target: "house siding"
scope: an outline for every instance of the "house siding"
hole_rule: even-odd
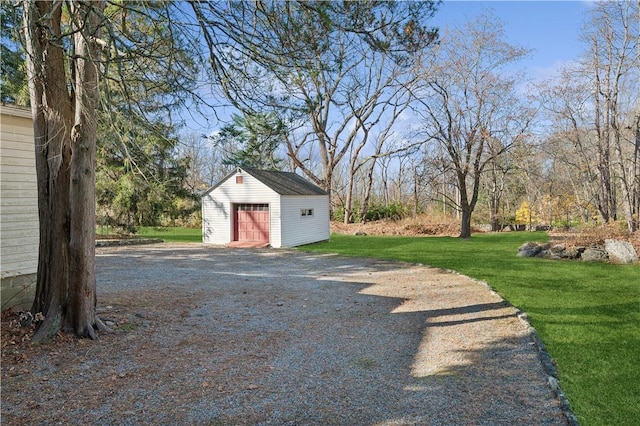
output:
[[[292,247],[311,243],[319,241],[329,240],[330,236],[329,200],[329,196],[283,196],[281,201],[282,217],[282,247]],[[313,216],[302,216],[300,211],[304,209],[313,209]]]
[[[39,239],[38,228],[37,188],[34,144],[33,123],[30,109],[1,105],[0,110],[0,258],[0,270],[2,310],[12,307],[29,308],[34,298]]]

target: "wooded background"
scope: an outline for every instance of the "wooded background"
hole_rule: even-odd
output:
[[[461,28],[438,28],[437,3],[402,4],[263,2],[222,4],[217,2],[177,3],[108,2],[101,13],[99,46],[100,100],[97,110],[96,214],[98,224],[133,232],[138,225],[199,225],[199,193],[240,165],[298,172],[331,193],[333,218],[346,222],[412,215],[420,213],[452,215],[461,220],[461,236],[469,236],[471,223],[491,223],[494,230],[513,223],[554,226],[621,221],[632,231],[637,230],[640,199],[639,7],[637,2],[603,2],[592,8],[581,34],[585,53],[548,80],[530,85],[519,65],[530,52],[507,41],[498,18],[482,14]],[[2,103],[29,104],[21,4],[2,3]],[[183,127],[192,117],[213,117],[224,109],[228,124],[206,136]],[[60,38],[66,57],[78,54],[66,42],[75,12],[56,2],[61,9]]]

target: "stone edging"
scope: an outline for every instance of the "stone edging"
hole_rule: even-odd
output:
[[[538,352],[538,355],[544,370],[548,376],[548,383],[552,390],[560,401],[561,405],[561,409],[570,426],[579,426],[579,422],[572,410],[568,399],[562,390],[559,381],[557,371],[552,359],[538,335],[535,329],[529,322],[527,313],[519,310],[517,310],[517,316],[527,329],[530,336]]]
[[[160,243],[164,243],[164,240],[156,238],[132,238],[128,239],[97,239],[94,246],[99,247],[124,246],[129,245],[139,245]]]
[[[549,386],[560,402],[560,408],[567,421],[570,426],[579,426],[580,424],[577,418],[573,412],[570,403],[568,399],[562,390],[559,382],[557,370],[552,359],[538,335],[535,329],[529,322],[527,313],[520,310],[504,299],[501,295],[491,288],[489,284],[483,281],[472,278],[453,270],[447,270],[447,271],[467,278],[489,289],[492,293],[497,295],[507,304],[512,307],[517,317],[524,325],[531,339],[537,350],[538,357],[546,374],[548,375],[548,382]]]

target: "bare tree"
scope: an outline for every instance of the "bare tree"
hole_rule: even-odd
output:
[[[332,191],[334,172],[345,159],[361,152],[357,145],[365,144],[380,110],[393,102],[388,97],[388,77],[396,71],[389,71],[390,64],[408,64],[412,54],[431,45],[438,33],[424,24],[435,12],[436,2],[321,2],[293,1],[280,2],[232,3],[222,11],[217,3],[202,2],[192,3],[195,12],[201,19],[205,39],[212,52],[223,52],[228,78],[223,79],[225,94],[235,106],[244,111],[273,112],[285,122],[303,120],[306,126],[285,140],[286,149],[293,165],[328,192]],[[352,171],[358,168],[356,158]]]
[[[599,212],[600,196],[598,170],[595,160],[597,157],[595,136],[592,130],[592,110],[589,106],[592,98],[590,87],[591,83],[579,67],[568,66],[561,70],[554,80],[545,82],[538,86],[538,92],[544,109],[548,115],[547,128],[549,132],[542,147],[546,160],[552,162],[555,171],[562,171],[570,184],[578,208],[582,209],[582,217],[588,219]]]
[[[585,64],[592,73],[594,81],[594,123],[597,152],[597,164],[600,181],[599,202],[598,207],[605,222],[617,219],[617,179],[626,212],[628,228],[632,232],[638,229],[640,208],[640,189],[636,184],[640,180],[639,171],[640,158],[637,139],[638,127],[638,106],[640,102],[640,62],[639,58],[640,40],[640,2],[634,1],[600,2],[592,13],[592,20],[585,29],[585,36],[590,45],[592,63]]]
[[[603,222],[615,221],[622,205],[629,231],[637,230],[640,210],[640,148],[638,140],[638,119],[640,107],[640,69],[639,46],[640,6],[637,1],[600,2],[591,10],[591,19],[584,28],[583,36],[589,52],[579,64],[565,67],[553,81],[546,83],[540,90],[545,108],[549,111],[554,132],[547,143],[553,150],[548,150],[550,157],[563,163],[573,186],[576,200],[586,212],[592,205]]]
[[[353,127],[347,139],[350,148],[347,154],[349,165],[348,183],[346,191],[344,223],[349,223],[352,219],[353,189],[358,171],[366,165],[365,189],[361,214],[363,220],[366,216],[370,200],[375,168],[379,159],[411,148],[412,144],[404,139],[401,139],[403,143],[398,142],[396,126],[398,119],[409,107],[411,100],[411,94],[409,88],[412,84],[406,69],[390,62],[390,58],[383,55],[374,55],[370,58],[364,58],[359,67],[363,74],[359,76],[353,76],[345,94],[347,107],[345,118],[347,123],[352,123]],[[339,140],[342,135],[336,134],[333,139]],[[394,145],[389,144],[394,141]]]
[[[214,184],[210,180],[208,174],[209,164],[211,161],[211,150],[206,138],[193,132],[180,135],[180,143],[178,148],[180,155],[187,159],[189,163],[189,168],[185,184],[191,193],[195,193],[199,190],[204,189]],[[222,165],[222,158],[219,164]]]
[[[506,152],[501,155],[494,153],[490,153],[490,160],[487,164],[485,176],[482,183],[487,194],[491,227],[491,231],[499,231],[502,227],[500,214],[502,206],[502,200],[507,187],[508,178],[514,167],[513,161]],[[500,149],[499,146],[493,145],[488,148]]]
[[[463,29],[455,29],[444,34],[433,61],[417,69],[423,75],[424,84],[420,90],[415,92],[418,102],[417,113],[422,117],[426,140],[440,144],[454,168],[459,195],[458,206],[461,212],[461,223],[460,238],[468,238],[471,234],[471,217],[477,203],[481,184],[481,176],[488,163],[511,148],[528,129],[531,119],[531,112],[520,100],[516,92],[516,85],[519,79],[517,74],[508,71],[507,66],[515,63],[527,54],[527,50],[513,46],[504,41],[502,26],[495,18],[481,16],[474,22],[469,24]]]

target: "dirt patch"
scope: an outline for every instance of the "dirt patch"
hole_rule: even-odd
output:
[[[60,335],[47,345],[29,346],[28,335],[4,317],[2,327],[2,424],[361,424],[475,424],[482,425],[535,423],[548,425],[567,424],[559,400],[554,396],[529,331],[514,309],[484,285],[456,274],[420,266],[366,259],[355,259],[271,249],[227,249],[199,244],[163,244],[147,246],[99,248],[97,253],[99,314],[113,324],[114,332],[93,342]]]

